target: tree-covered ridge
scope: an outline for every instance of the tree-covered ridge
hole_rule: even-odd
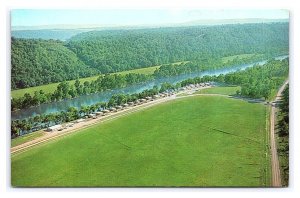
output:
[[[11,49],[12,77],[12,89],[16,89],[30,87],[68,80],[72,80],[83,77],[87,77],[101,73],[108,73],[140,68],[183,61],[196,61],[197,65],[212,66],[209,63],[217,61],[223,57],[241,54],[262,54],[265,56],[270,56],[288,53],[288,23],[274,23],[270,24],[243,24],[212,26],[179,27],[169,28],[138,29],[134,30],[116,30],[94,31],[78,34],[66,42],[51,40],[29,39],[16,39],[12,38]]]
[[[12,67],[11,74],[11,89],[31,87],[49,83],[75,79],[81,77],[87,77],[99,73],[95,70],[88,67],[81,61],[77,58],[76,54],[64,46],[63,42],[55,40],[47,40],[21,39],[16,39],[12,38],[11,49],[11,63]]]
[[[187,60],[198,60],[217,59],[226,56],[249,53],[262,54],[275,54],[288,52],[288,23],[274,23],[272,24],[254,24],[232,25],[209,26],[164,28],[145,29],[133,30],[123,30],[93,31],[79,34],[70,39],[67,45],[71,50],[75,52],[82,61],[88,65],[97,69],[103,73],[113,72],[145,67]]]

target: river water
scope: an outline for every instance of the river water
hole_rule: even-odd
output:
[[[211,76],[216,75],[225,74],[236,71],[240,70],[244,70],[247,68],[252,67],[257,64],[259,65],[263,65],[268,61],[264,60],[264,61],[255,62],[248,64],[235,65],[229,68],[226,68],[214,70],[209,70],[202,72],[197,72],[190,74],[185,74],[173,77],[168,77],[157,80],[152,81],[141,84],[131,86],[124,88],[116,89],[102,92],[89,95],[80,96],[78,98],[44,104],[38,106],[11,112],[11,120],[22,119],[37,115],[38,114],[45,114],[63,111],[69,109],[67,108],[71,106],[79,108],[83,105],[91,105],[100,102],[106,102],[110,99],[112,95],[120,93],[129,94],[137,93],[141,92],[146,89],[151,89],[155,85],[160,86],[164,82],[168,82],[174,84],[189,78],[200,77],[207,75]],[[276,60],[281,60],[289,56],[287,55],[275,57]]]

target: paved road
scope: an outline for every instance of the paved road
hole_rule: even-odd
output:
[[[271,153],[272,159],[271,157],[272,171],[272,186],[275,187],[280,187],[282,186],[281,182],[281,178],[279,162],[278,158],[276,142],[275,133],[275,119],[276,107],[272,105],[271,109],[270,120],[270,139],[271,149]],[[277,93],[275,100],[271,103],[275,104],[280,100],[282,92],[288,83],[288,79],[281,87]]]

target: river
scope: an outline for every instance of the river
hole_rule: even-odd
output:
[[[211,76],[216,75],[225,74],[239,70],[244,70],[247,68],[252,67],[257,64],[263,65],[268,61],[264,60],[264,61],[255,62],[248,64],[235,65],[229,68],[218,69],[214,70],[209,70],[202,72],[197,72],[190,74],[185,74],[173,77],[168,77],[157,80],[152,81],[141,84],[131,86],[124,88],[116,89],[88,95],[81,96],[76,98],[62,101],[49,103],[16,111],[11,112],[11,120],[22,119],[37,115],[38,114],[45,114],[63,111],[69,109],[67,108],[71,106],[79,108],[83,105],[91,105],[100,102],[106,102],[110,99],[112,95],[119,93],[130,94],[142,92],[143,90],[152,88],[155,85],[160,86],[164,82],[168,82],[174,84],[189,78],[200,77],[207,75]],[[277,60],[281,60],[289,56],[287,54],[283,56],[278,56],[274,58]]]

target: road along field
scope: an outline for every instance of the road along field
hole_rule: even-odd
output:
[[[265,153],[266,115],[266,109],[264,105],[221,96],[200,96],[196,95],[168,101],[130,114],[125,116],[89,127],[45,144],[40,145],[21,153],[12,154],[11,163],[12,186],[262,186],[269,185],[269,179],[266,173],[268,158]]]

